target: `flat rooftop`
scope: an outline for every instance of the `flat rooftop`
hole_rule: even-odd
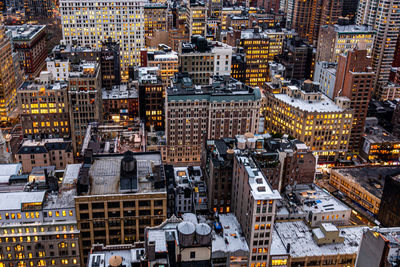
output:
[[[240,226],[234,214],[230,213],[226,214],[219,214],[219,222],[222,229],[220,233],[213,231],[212,236],[213,236],[212,243],[212,254],[218,254],[218,252],[225,253],[232,253],[240,251],[249,253],[249,248]]]
[[[104,100],[123,99],[128,99],[137,98],[138,100],[139,96],[137,90],[133,86],[131,87],[126,84],[123,84],[119,85],[114,85],[111,90],[103,90],[102,95],[102,99]]]
[[[22,173],[22,164],[20,163],[14,163],[16,164],[10,163],[12,164],[0,164],[0,184],[8,184],[9,182],[10,176],[20,174],[21,171]]]
[[[39,25],[23,24],[25,25],[11,26],[6,26],[6,29],[11,32],[10,33],[11,37],[13,41],[28,41],[32,40],[41,32],[45,29],[46,25]]]
[[[344,237],[344,242],[342,243],[322,245],[317,245],[317,244],[312,236],[312,230],[302,221],[289,221],[287,222],[276,222],[272,236],[271,251],[271,256],[284,255],[290,254],[291,258],[296,258],[339,254],[344,255],[357,254],[361,241],[363,230],[368,227],[350,227],[338,228],[342,237]],[[291,252],[287,253],[286,249],[289,243]]]
[[[55,82],[49,84],[45,84],[37,83],[29,81],[25,81],[18,89],[18,91],[41,91],[45,92],[47,90],[65,90],[68,88],[68,84],[64,81],[53,81]]]
[[[35,203],[43,203],[45,196],[45,191],[40,191],[42,192],[23,192],[1,193],[0,196],[0,210],[4,211],[11,210],[21,210],[22,206],[22,204]]]
[[[88,262],[88,267],[100,267],[117,266],[117,265],[111,265],[111,263],[117,263],[121,266],[133,266],[134,263],[140,263],[140,257],[144,254],[145,250],[144,248],[132,248],[128,245],[114,245],[116,246],[110,245],[112,246],[107,246],[98,251],[94,249],[93,253],[89,255]]]
[[[263,173],[257,166],[251,157],[239,155],[236,155],[239,161],[244,165],[245,169],[248,174],[249,180],[248,180],[252,195],[255,200],[264,200],[277,199],[281,199],[280,194],[275,190],[273,191],[271,187],[267,181]]]
[[[344,110],[338,106],[331,100],[326,96],[322,94],[321,95],[321,100],[317,101],[310,101],[299,98],[290,97],[289,95],[280,93],[281,94],[273,94],[273,97],[293,107],[298,108],[303,111],[312,112],[327,112],[331,113],[338,112],[343,112]]]
[[[392,176],[400,174],[400,166],[364,166],[360,167],[336,168],[331,170],[336,172],[343,177],[351,182],[359,185],[375,196],[380,199],[382,195],[386,176]]]
[[[89,173],[91,180],[89,195],[123,194],[120,189],[121,179],[121,161],[124,156],[107,156],[94,158],[94,161],[90,168]],[[153,182],[148,178],[152,177],[156,180],[164,177],[158,177],[163,175],[163,167],[160,153],[133,153],[137,163],[137,171],[135,179],[137,179],[138,188],[135,189],[136,193],[156,193],[165,192],[165,187],[158,189],[155,188]]]

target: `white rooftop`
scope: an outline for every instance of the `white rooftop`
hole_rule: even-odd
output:
[[[281,197],[277,190],[273,191],[263,174],[261,170],[255,164],[252,159],[247,156],[238,156],[239,161],[243,163],[248,174],[249,179],[249,183],[254,200],[261,200],[280,199]]]
[[[322,94],[321,95],[321,100],[319,101],[309,101],[298,98],[291,97],[286,94],[273,94],[274,97],[279,100],[293,107],[298,108],[301,110],[311,112],[327,112],[331,113],[338,112],[343,112],[343,109],[338,106],[331,100],[326,96]]]
[[[306,224],[302,221],[288,221],[286,222],[276,222],[272,236],[271,252],[271,256],[282,255],[287,254],[286,249],[288,244],[290,244],[290,254],[292,258],[307,257],[326,255],[332,255],[341,254],[341,255],[358,253],[359,246],[361,241],[363,230],[368,228],[364,226],[339,228],[340,234],[344,239],[344,243],[327,244],[318,246],[312,237],[312,233]]]
[[[22,146],[35,146],[33,147],[39,146],[43,146],[48,143],[60,143],[69,142],[67,141],[66,141],[62,138],[51,138],[47,139],[43,139],[39,141],[33,140],[28,140],[28,139],[23,142]]]
[[[221,225],[222,229],[221,235],[215,232],[212,233],[213,237],[212,244],[212,254],[220,252],[224,253],[241,251],[249,253],[249,248],[246,241],[239,224],[234,214],[229,213],[227,214],[219,214],[219,221]]]
[[[132,266],[132,264],[140,262],[140,257],[144,252],[144,248],[137,248],[127,249],[122,246],[118,250],[116,245],[114,249],[104,250],[97,252],[95,252],[89,256],[88,267],[109,267],[110,259],[115,258],[113,259],[121,257],[122,261],[120,266]],[[97,266],[97,262],[99,263]],[[110,246],[113,247],[115,246]]]
[[[0,194],[0,210],[21,210],[22,204],[27,203],[42,203],[44,199],[45,195],[45,191],[41,191],[43,192],[22,192],[4,193]]]
[[[64,184],[62,185],[74,185],[78,178],[79,172],[82,165],[83,164],[68,164],[65,171],[62,183]]]
[[[22,165],[21,163],[18,163],[14,164],[0,164],[0,184],[6,183],[8,184],[10,176],[20,174],[22,170]]]

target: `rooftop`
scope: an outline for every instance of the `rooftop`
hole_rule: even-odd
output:
[[[391,176],[395,175],[400,174],[400,166],[363,166],[359,167],[337,168],[332,169],[332,171],[336,172],[353,183],[360,185],[363,188],[373,195],[380,199],[382,195],[386,176]]]
[[[8,184],[9,182],[10,177],[13,175],[17,175],[22,173],[22,165],[21,163],[17,163],[15,164],[0,164],[0,184]]]
[[[94,158],[94,161],[90,168],[89,174],[91,178],[91,183],[89,195],[121,194],[126,190],[125,178],[122,166],[123,155],[117,155],[113,156],[106,156]],[[136,162],[136,173],[134,170],[128,173],[133,175],[126,178],[129,180],[134,179],[130,182],[137,184],[137,188],[131,188],[130,185],[128,191],[136,193],[156,193],[165,192],[165,186],[158,188],[155,185],[156,182],[165,180],[163,167],[160,154],[148,152],[144,153],[131,153],[133,158]]]
[[[230,213],[226,214],[220,214],[219,219],[213,232],[212,251],[213,254],[224,253],[232,253],[240,251],[247,253],[249,252],[249,248],[240,226],[234,214]],[[216,230],[219,226],[222,230]]]
[[[50,83],[41,83],[29,81],[26,81],[22,83],[22,85],[17,89],[20,91],[39,91],[44,93],[45,92],[49,90],[65,90],[68,88],[68,84],[66,82],[62,81],[54,81]]]
[[[0,210],[4,211],[11,210],[21,210],[22,208],[22,204],[37,203],[43,203],[44,201],[46,191],[42,191],[40,192],[23,192],[1,193],[0,196]]]
[[[187,74],[177,74],[173,81],[173,87],[169,87],[167,90],[167,97],[169,102],[183,100],[216,101],[220,102],[225,101],[227,102],[232,101],[253,101],[261,99],[261,93],[259,88],[253,88],[242,83],[232,78],[225,76],[214,76],[210,85],[194,85]]]
[[[363,230],[368,227],[349,227],[339,228],[341,237],[344,237],[344,242],[340,243],[323,245],[317,245],[313,238],[311,229],[302,221],[289,221],[287,222],[276,222],[272,236],[271,251],[271,256],[284,255],[290,254],[292,258],[319,256],[328,255],[335,255],[339,254],[342,255],[357,254],[361,240]],[[290,244],[290,252],[287,253],[288,244]]]
[[[145,248],[131,244],[126,244],[124,245],[110,245],[106,246],[102,245],[94,245],[89,256],[88,261],[88,267],[97,267],[120,266],[133,266],[133,264],[139,264],[142,256],[145,252]]]
[[[280,194],[275,190],[273,191],[271,187],[267,181],[262,171],[260,170],[251,157],[237,154],[236,156],[238,160],[243,164],[248,175],[248,180],[251,190],[252,195],[255,200],[266,200],[277,199],[275,200],[281,199]]]
[[[10,26],[6,26],[7,31],[10,31],[10,34],[13,41],[29,41],[34,39],[40,32],[44,32],[46,25],[38,25],[24,24],[26,25]]]
[[[122,99],[126,99],[139,98],[138,93],[135,87],[127,85],[128,84],[122,84],[120,85],[114,85],[111,90],[103,90],[102,97],[103,100]]]
[[[332,27],[334,27],[334,30],[340,34],[352,34],[356,33],[360,34],[365,33],[373,34],[374,32],[373,28],[369,26],[365,25],[340,25],[336,24]],[[322,27],[326,27],[328,26],[324,26]]]
[[[265,39],[270,38],[271,35],[282,35],[282,36],[290,32],[285,29],[278,29],[280,30],[272,29],[268,29],[262,30],[258,28],[253,28],[255,29],[248,29],[241,31],[241,39]]]
[[[22,144],[17,153],[18,154],[23,154],[42,153],[46,153],[53,150],[64,150],[67,152],[71,152],[72,150],[71,141],[69,140],[65,140],[61,138],[57,138],[53,139],[44,139],[39,141],[33,140],[24,140]]]

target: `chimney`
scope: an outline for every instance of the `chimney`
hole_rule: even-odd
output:
[[[147,246],[147,257],[149,261],[151,261],[155,260],[155,241],[149,241],[149,242]]]
[[[290,254],[288,253],[290,253],[290,249],[291,247],[290,243],[288,243],[286,249],[286,253]]]
[[[47,168],[44,168],[45,183],[48,187],[49,184],[49,179],[48,175]]]

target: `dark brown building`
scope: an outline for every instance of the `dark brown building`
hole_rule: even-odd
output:
[[[136,88],[130,85],[126,84],[123,84],[115,86],[110,90],[103,90],[103,96],[102,94],[103,104],[104,120],[107,121],[113,120],[114,121],[133,121],[134,119],[139,117],[139,98],[138,93]]]
[[[18,53],[19,58],[21,63],[21,66],[24,70],[26,75],[29,75],[30,79],[36,77],[44,67],[47,54],[46,27],[45,25],[23,25],[19,26],[8,26],[7,30],[11,32],[11,41],[13,45],[13,50]]]
[[[378,215],[378,220],[383,226],[388,227],[400,227],[400,175],[393,175],[391,176],[386,176],[384,186],[383,193],[381,199]]]
[[[361,143],[362,134],[364,133],[364,129],[365,119],[367,115],[369,101],[370,101],[375,75],[372,69],[372,61],[371,57],[367,56],[367,50],[362,50],[354,49],[356,50],[349,51],[347,55],[339,55],[339,61],[336,73],[336,79],[334,91],[334,96],[343,96],[348,97],[351,101],[351,107],[354,111],[354,118],[349,143],[349,151],[358,151]]]
[[[153,127],[157,131],[164,131],[165,127],[164,100],[165,102],[165,92],[162,80],[161,81],[160,71],[158,67],[146,67],[142,68],[139,68],[139,103],[140,117],[145,120],[146,131]]]

